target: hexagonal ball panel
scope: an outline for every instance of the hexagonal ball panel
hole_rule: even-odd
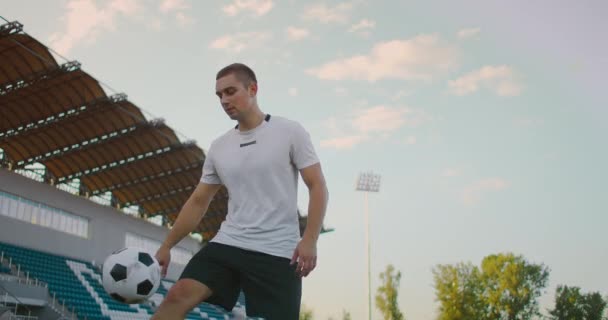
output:
[[[123,280],[127,278],[127,267],[119,264],[115,264],[112,268],[110,272],[111,277],[117,282]]]
[[[142,263],[147,266],[153,265],[154,261],[151,256],[147,253],[143,252],[139,252],[138,257],[138,261]]]
[[[147,280],[145,280],[137,285],[137,294],[142,295],[148,295],[151,291],[153,289],[153,285],[151,281]]]

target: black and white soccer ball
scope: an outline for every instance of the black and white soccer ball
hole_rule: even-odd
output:
[[[158,290],[161,278],[161,269],[159,264],[155,257],[149,253],[138,248],[131,247],[127,247],[114,252],[107,257],[103,265],[102,272],[102,284],[106,292],[114,299],[122,303],[129,304],[138,304],[144,302]]]

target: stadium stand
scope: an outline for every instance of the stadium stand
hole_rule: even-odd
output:
[[[101,274],[97,267],[88,262],[78,260],[0,242],[0,251],[5,257],[10,258],[12,262],[21,266],[21,272],[27,273],[29,278],[35,278],[47,284],[50,295],[61,302],[80,319],[101,320],[138,320],[149,319],[153,313],[153,307],[148,304],[125,305],[114,300],[104,291],[101,282]],[[210,304],[203,303],[188,314],[187,319],[195,320],[204,319],[230,319],[234,318],[232,313]],[[167,280],[161,280],[161,286],[157,292],[150,300],[156,305],[160,303],[170,287],[175,282]],[[243,308],[243,301],[239,300],[238,308]]]

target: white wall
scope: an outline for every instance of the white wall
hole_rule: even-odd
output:
[[[14,195],[77,215],[89,218],[89,234],[88,239],[81,238],[48,228],[0,215],[0,241],[38,250],[101,264],[107,255],[116,250],[124,247],[126,232],[132,233],[162,242],[168,232],[167,228],[159,226],[141,219],[130,216],[110,207],[99,205],[85,198],[76,196],[60,190],[56,188],[30,179],[4,169],[0,167],[0,191]],[[194,253],[198,251],[201,245],[197,240],[187,237],[178,244],[179,247]],[[183,270],[183,265],[172,263],[169,268],[167,278],[175,280]]]

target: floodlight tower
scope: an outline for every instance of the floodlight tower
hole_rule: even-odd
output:
[[[355,190],[364,192],[364,206],[365,214],[366,236],[367,258],[367,279],[368,301],[368,319],[371,320],[372,318],[371,281],[371,259],[369,217],[368,196],[369,192],[379,192],[381,176],[372,172],[360,173]]]

